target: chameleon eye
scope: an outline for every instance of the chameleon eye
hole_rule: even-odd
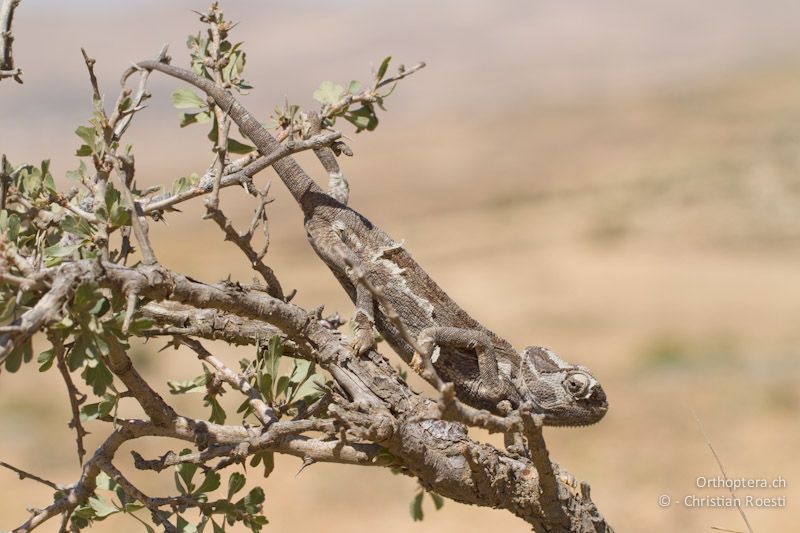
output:
[[[572,395],[576,397],[581,397],[585,395],[588,390],[590,383],[589,377],[581,373],[572,373],[564,380],[563,384],[566,390]]]

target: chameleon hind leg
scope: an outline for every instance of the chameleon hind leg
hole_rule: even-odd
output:
[[[353,331],[351,346],[356,354],[360,355],[375,347],[376,341],[374,330],[374,312],[375,304],[373,296],[364,284],[360,282],[356,270],[361,270],[360,261],[354,252],[350,250],[336,231],[309,229],[308,234],[312,245],[323,260],[331,266],[334,273],[339,272],[344,273],[348,281],[353,285],[355,293],[355,309],[353,321]]]

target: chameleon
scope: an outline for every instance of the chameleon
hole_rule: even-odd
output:
[[[486,328],[465,311],[432,279],[403,246],[361,214],[347,205],[347,195],[330,148],[315,150],[334,181],[338,178],[332,195],[325,192],[290,155],[278,160],[272,166],[302,210],[307,237],[315,252],[331,271],[355,305],[352,347],[359,356],[375,346],[374,327],[405,362],[411,364],[416,349],[387,316],[387,311],[360,279],[365,279],[382,291],[383,297],[403,320],[407,334],[429,353],[434,369],[442,381],[453,383],[457,397],[466,404],[501,415],[526,403],[532,404],[534,413],[542,415],[544,424],[552,426],[581,426],[598,422],[608,410],[606,395],[600,383],[586,367],[569,363],[547,348],[532,345],[519,352],[506,340]],[[281,145],[237,100],[231,93],[189,70],[174,66],[164,61],[150,60],[137,63],[140,69],[163,73],[188,83],[203,92],[225,111],[262,155],[274,153]]]

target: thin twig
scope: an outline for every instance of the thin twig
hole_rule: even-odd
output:
[[[267,202],[265,194],[260,196],[261,201],[249,230],[243,234],[239,234],[235,229],[230,219],[212,202],[207,202],[206,207],[207,211],[206,218],[212,219],[225,234],[225,240],[235,243],[247,258],[252,268],[261,275],[267,285],[267,291],[271,296],[283,300],[284,294],[280,283],[272,269],[262,261],[265,249],[261,252],[256,252],[253,248],[251,243],[252,233],[257,222],[264,214],[264,207]]]
[[[150,511],[153,518],[158,520],[167,532],[174,532],[178,530],[165,519],[163,515],[159,511],[158,506],[154,501],[135,486],[116,468],[110,460],[103,460],[101,463],[102,470],[113,480],[120,485],[127,496],[133,501],[139,501]]]
[[[219,359],[214,356],[197,340],[182,336],[175,336],[176,340],[193,350],[198,356],[198,358],[210,364],[221,381],[227,383],[239,391],[247,397],[254,414],[259,421],[264,427],[268,427],[278,420],[275,410],[264,402],[259,392],[253,388],[244,376],[233,371],[226,366]]]
[[[149,240],[147,220],[145,216],[141,213],[141,208],[135,199],[128,185],[132,181],[134,173],[134,163],[132,157],[124,156],[118,156],[117,159],[119,163],[118,181],[130,210],[131,225],[142,255],[142,262],[146,265],[155,265],[157,261],[151,244]]]
[[[8,165],[7,156],[3,153],[0,157],[0,209],[6,209],[6,202],[9,188],[11,184],[11,176],[6,172],[6,168]]]
[[[426,66],[426,62],[420,62],[411,67],[400,69],[397,75],[385,78],[374,87],[377,88],[381,88],[385,86],[403,79],[408,76],[420,70]]]
[[[544,416],[540,414],[534,414],[532,404],[523,404],[519,410],[523,423],[524,432],[530,457],[539,475],[539,482],[542,493],[542,508],[547,522],[554,529],[564,522],[565,515],[558,498],[558,483],[543,435],[543,424]]]
[[[115,113],[112,117],[111,123],[114,124],[113,133],[114,139],[120,139],[129,125],[135,112],[142,108],[142,103],[149,95],[146,90],[146,84],[150,75],[150,71],[142,71],[137,90],[131,100],[130,106],[125,110],[121,110],[122,96],[125,92],[125,86],[128,77],[139,69],[129,69],[122,75],[121,84],[123,89],[115,109]],[[157,56],[159,61],[163,61],[167,59],[167,45],[164,45]],[[118,119],[114,116],[118,113],[121,115]]]
[[[79,464],[83,465],[83,459],[86,454],[83,438],[87,433],[81,422],[80,413],[80,406],[86,399],[86,395],[79,392],[72,379],[65,358],[65,348],[63,343],[57,335],[48,335],[48,339],[51,343],[55,352],[56,363],[59,370],[66,385],[72,413],[72,417],[69,426],[75,430],[76,436],[77,452]]]
[[[90,78],[90,83],[92,87],[93,93],[93,101],[97,103],[102,102],[102,98],[97,79],[94,70],[94,66],[97,60],[90,58],[84,48],[81,48],[81,52],[88,71]]]
[[[36,481],[49,487],[55,490],[62,490],[63,487],[55,483],[45,479],[37,475],[28,472],[7,463],[3,461],[0,461],[0,466],[8,469],[14,471],[18,475],[19,479],[30,479]]]
[[[731,483],[728,483],[728,478],[721,460],[705,431],[703,425],[694,409],[692,407],[691,412],[705,441],[716,461],[720,471],[733,498],[734,503],[746,526],[749,533],[753,533],[753,530],[746,515],[741,506],[740,501],[735,495],[735,489]]]
[[[0,4],[0,80],[6,78],[13,77],[18,83],[22,83],[21,75],[22,71],[14,66],[12,45],[14,38],[12,32],[12,23],[15,10],[21,2],[21,0],[2,0],[2,4]]]
[[[390,84],[399,81],[408,76],[420,70],[426,66],[425,62],[421,62],[407,69],[404,69],[394,76],[382,80],[378,82],[370,88],[358,94],[348,94],[339,101],[324,110],[323,117],[328,118],[337,115],[345,110],[354,103],[373,103],[378,99],[377,90]]]

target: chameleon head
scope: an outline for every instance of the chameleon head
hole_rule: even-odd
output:
[[[597,422],[607,413],[608,405],[605,393],[599,383],[589,371],[583,366],[569,364],[547,348],[531,346],[523,350],[520,376],[522,381],[520,389],[524,401],[532,401],[536,412],[544,415],[544,424],[554,426],[579,426],[592,424]]]

